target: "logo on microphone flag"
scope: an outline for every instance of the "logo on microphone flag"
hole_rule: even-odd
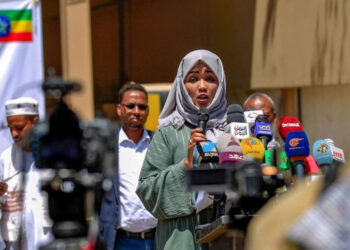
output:
[[[303,140],[305,138],[292,138],[291,140],[290,138],[289,144],[291,147],[295,147],[299,145],[299,142]]]
[[[321,143],[319,144],[321,145],[317,146],[317,152],[321,154],[325,154],[330,151],[330,150],[329,146],[325,143]]]
[[[296,131],[288,133],[287,137],[285,141],[285,149],[286,153],[289,158],[299,156],[305,156],[309,155],[310,150],[309,148],[309,144],[306,133],[303,131]]]
[[[235,137],[231,137],[229,141],[226,146],[226,147],[235,146],[240,146],[239,140],[238,142],[237,139]]]
[[[22,9],[20,10],[0,10],[0,42],[29,42],[33,41],[32,28],[32,9]]]
[[[263,143],[258,139],[253,137],[248,137],[250,138],[246,138],[241,141],[241,147],[243,155],[253,158],[257,160],[262,161],[264,156],[265,150]]]
[[[247,138],[244,140],[242,140],[241,144],[246,145],[250,148],[252,149],[255,145],[258,145],[257,139],[250,137],[248,138]]]

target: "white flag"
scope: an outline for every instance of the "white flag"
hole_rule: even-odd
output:
[[[44,96],[41,86],[44,79],[43,64],[42,32],[41,13],[40,1],[26,0],[1,0],[0,3],[0,139],[0,153],[13,142],[7,125],[5,111],[5,102],[10,99],[26,96],[32,97],[39,102],[39,107],[40,117],[43,118],[45,109]]]

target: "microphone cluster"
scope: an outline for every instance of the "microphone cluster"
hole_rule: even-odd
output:
[[[242,109],[239,105],[232,105],[228,107],[227,120],[228,123],[227,130],[218,137],[215,143],[211,141],[207,140],[197,143],[194,152],[194,168],[187,171],[187,175],[188,185],[191,190],[198,191],[204,190],[213,193],[234,192],[236,196],[226,199],[231,202],[231,209],[234,213],[253,214],[274,194],[274,190],[284,186],[283,177],[274,166],[264,166],[265,147],[272,139],[272,126],[267,121],[266,116],[262,115],[260,111],[256,112],[256,116],[260,116],[256,122],[250,124],[246,122],[245,115]],[[204,111],[200,110],[198,116],[199,123],[198,126],[205,127],[202,119]],[[253,112],[248,115],[252,116]]]
[[[205,141],[197,143],[194,154],[194,168],[187,171],[188,187],[195,191],[204,190],[208,192],[235,192],[231,206],[230,213],[254,214],[266,201],[281,190],[285,190],[288,185],[297,181],[313,175],[325,175],[326,182],[331,183],[334,179],[338,168],[345,160],[343,150],[335,146],[333,141],[329,139],[319,140],[314,143],[310,150],[309,140],[300,121],[295,117],[281,117],[278,122],[278,130],[282,141],[278,142],[275,138],[272,127],[262,110],[252,110],[244,112],[240,105],[235,104],[228,107],[226,132],[218,137],[217,142]],[[208,116],[199,114],[199,118]],[[205,127],[202,121],[200,126]]]

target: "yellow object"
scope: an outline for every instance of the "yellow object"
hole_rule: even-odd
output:
[[[261,162],[263,161],[265,150],[263,143],[258,139],[253,137],[250,137],[242,139],[241,143],[241,147],[243,155],[253,158]]]
[[[158,118],[160,114],[161,110],[161,99],[160,94],[154,93],[149,93],[148,96],[149,113],[148,118],[145,124],[145,128],[149,130],[155,131],[157,129],[158,123]]]

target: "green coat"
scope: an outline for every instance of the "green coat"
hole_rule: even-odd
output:
[[[171,125],[163,127],[156,131],[154,135],[146,155],[140,175],[138,187],[136,192],[142,201],[147,210],[155,216],[158,220],[155,243],[158,250],[162,249],[171,250],[169,249],[179,250],[206,249],[208,245],[196,244],[195,239],[195,225],[209,223],[210,215],[209,211],[202,211],[200,215],[196,214],[195,207],[196,193],[188,191],[186,180],[186,173],[183,161],[187,153],[188,142],[190,137],[190,132],[193,128],[185,124],[185,126],[178,131]]]

